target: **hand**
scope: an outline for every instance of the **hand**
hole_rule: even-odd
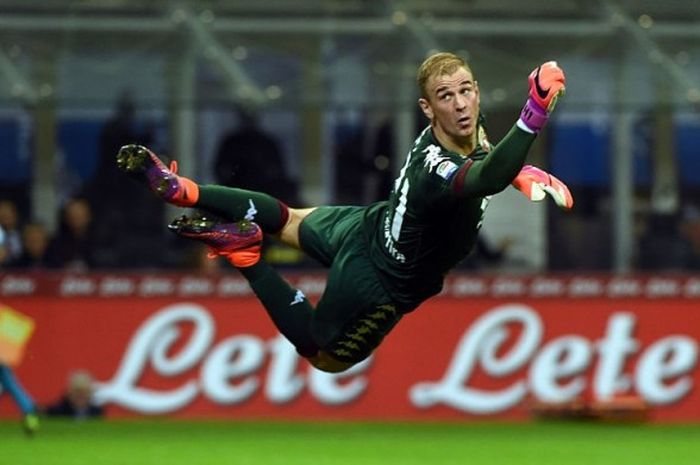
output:
[[[541,65],[531,72],[528,78],[529,88],[529,97],[543,110],[550,114],[554,109],[558,99],[565,91],[565,76],[563,70],[557,65],[556,61],[550,61]]]
[[[564,210],[570,210],[573,206],[573,198],[567,186],[554,176],[542,170],[531,165],[525,165],[511,184],[533,202],[538,202],[543,200],[547,194],[551,196],[557,206]]]
[[[551,61],[543,64],[531,72],[528,78],[529,88],[529,97],[521,113],[519,124],[523,124],[530,132],[538,133],[546,123],[550,112],[554,110],[559,97],[565,93],[565,77],[562,69],[560,69],[555,61]]]

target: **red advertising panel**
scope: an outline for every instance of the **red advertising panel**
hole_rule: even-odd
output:
[[[505,279],[456,277],[448,281],[445,292],[405,317],[368,361],[339,376],[314,371],[277,332],[262,307],[239,278],[209,279],[183,276],[158,277],[29,277],[0,275],[0,303],[32,318],[36,326],[17,375],[40,404],[59,398],[71,370],[88,369],[100,383],[98,397],[110,416],[159,415],[186,417],[456,420],[483,418],[525,419],[527,400],[563,402],[578,398],[597,399],[634,395],[651,404],[654,421],[700,421],[698,346],[700,339],[700,303],[696,278],[526,277]],[[298,275],[292,281],[311,297],[323,289],[322,278]],[[0,416],[17,415],[9,396],[0,396]]]

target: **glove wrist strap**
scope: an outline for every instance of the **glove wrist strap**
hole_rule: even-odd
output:
[[[532,98],[528,98],[521,112],[519,120],[534,133],[538,133],[545,125],[548,119],[548,113],[539,106]]]

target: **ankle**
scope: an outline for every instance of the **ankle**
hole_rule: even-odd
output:
[[[254,283],[258,282],[263,279],[267,276],[270,270],[270,266],[266,262],[261,260],[251,266],[247,267],[239,267],[238,269],[241,273],[249,282]]]
[[[180,185],[180,192],[171,202],[177,206],[184,207],[192,207],[199,201],[199,187],[197,183],[188,178],[182,176],[178,176],[178,181]]]

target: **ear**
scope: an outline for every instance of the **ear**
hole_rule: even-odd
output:
[[[474,84],[474,90],[476,94],[477,99],[477,103],[480,103],[480,92],[478,84],[478,83],[475,79]]]
[[[431,106],[427,99],[423,98],[419,98],[418,102],[421,109],[426,117],[431,121],[433,120],[434,114]]]

